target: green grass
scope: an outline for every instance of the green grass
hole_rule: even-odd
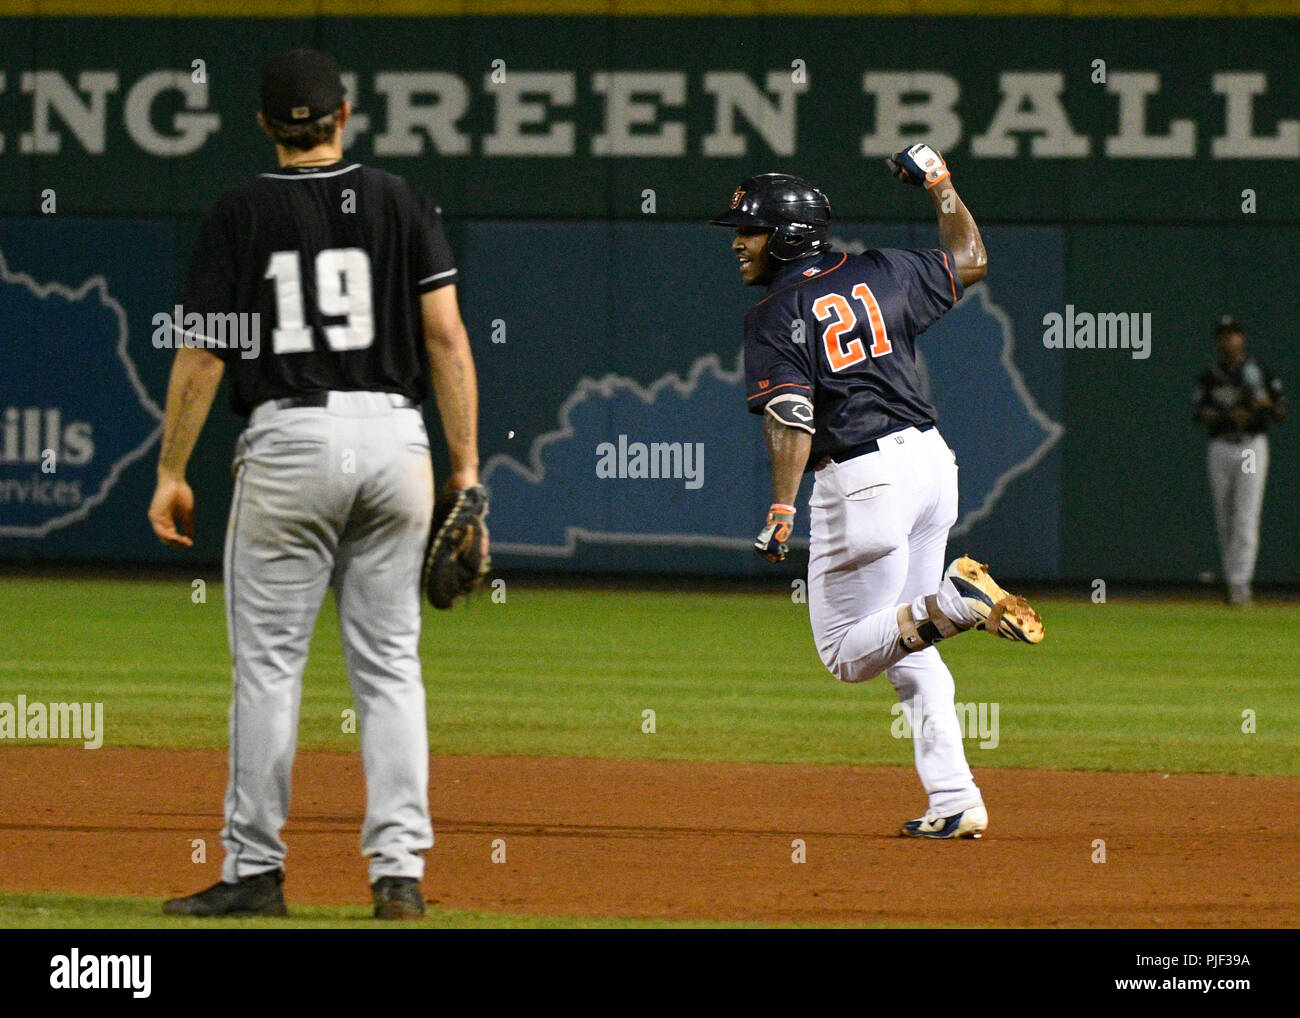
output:
[[[290,905],[290,916],[281,919],[255,918],[204,920],[162,916],[160,899],[89,897],[48,893],[0,894],[0,929],[292,929],[489,928],[493,929],[594,928],[737,928],[752,924],[535,916],[431,908],[424,920],[412,922],[379,922],[373,918],[369,909],[362,907],[314,907]]]
[[[504,605],[481,596],[470,607],[445,614],[427,610],[422,646],[434,753],[538,755],[911,766],[911,743],[890,737],[894,693],[884,677],[855,687],[834,682],[813,650],[806,608],[781,591],[732,593],[565,589],[510,583]],[[1246,613],[1206,601],[1113,601],[1099,606],[1084,596],[1036,601],[1048,624],[1048,638],[1040,647],[1023,647],[975,633],[946,643],[942,651],[956,678],[958,701],[998,705],[998,745],[981,750],[978,737],[966,743],[973,766],[1296,775],[1300,773],[1300,604],[1263,604]],[[194,604],[189,582],[2,578],[0,592],[7,636],[0,648],[0,703],[103,701],[107,745],[224,748],[230,676],[220,587],[210,585],[206,603]],[[160,916],[157,900],[0,893],[0,928],[186,928],[211,924]],[[357,736],[343,732],[342,713],[352,705],[332,603],[327,603],[319,621],[304,684],[300,746],[342,752],[356,751]],[[503,928],[684,926],[688,924],[431,910],[424,927]],[[223,921],[222,927],[375,928],[367,908],[293,908],[290,919]],[[656,733],[642,733],[644,710],[656,711]],[[1256,733],[1242,733],[1243,711],[1254,711]]]
[[[836,683],[823,669],[812,646],[806,608],[784,594],[561,589],[510,583],[504,605],[482,597],[450,614],[427,611],[422,643],[434,753],[911,765],[911,743],[889,737],[894,692],[883,677],[855,687]],[[1207,601],[1113,601],[1098,606],[1083,595],[1036,602],[1049,626],[1045,644],[1028,648],[974,633],[946,643],[942,651],[957,680],[957,700],[998,704],[999,745],[988,750],[967,742],[973,766],[1300,775],[1300,604],[1262,604],[1244,613]],[[206,603],[193,604],[189,582],[4,578],[0,587],[7,636],[0,651],[0,702],[104,701],[107,745],[223,748],[230,681],[221,590],[210,584]],[[352,705],[332,603],[327,603],[319,621],[304,684],[300,744],[306,748],[352,752],[358,739],[342,730],[342,713]],[[655,710],[656,733],[642,733],[644,710]],[[1256,733],[1241,732],[1246,710],[1254,711]]]

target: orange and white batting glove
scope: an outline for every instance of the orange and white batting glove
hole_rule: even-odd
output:
[[[770,507],[766,520],[766,525],[756,539],[754,544],[755,550],[767,560],[774,563],[783,561],[788,551],[788,542],[792,533],[796,507],[775,503]]]

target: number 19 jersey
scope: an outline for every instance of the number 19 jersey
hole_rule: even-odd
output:
[[[392,392],[422,403],[428,389],[429,363],[423,337],[420,294],[457,282],[457,271],[441,223],[441,211],[398,176],[359,164],[342,161],[320,167],[283,169],[263,174],[220,197],[203,221],[182,293],[183,320],[173,323],[179,342],[209,348],[227,363],[233,412],[245,417],[263,400],[308,395],[331,390]],[[259,326],[250,339],[252,321]]]

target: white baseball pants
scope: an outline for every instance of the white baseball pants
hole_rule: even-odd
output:
[[[938,431],[909,428],[879,439],[879,450],[839,464],[830,463],[817,471],[811,501],[811,541],[809,571],[810,618],[818,652],[832,675],[845,682],[861,682],[885,672],[899,696],[912,730],[916,767],[934,813],[944,817],[983,803],[966,760],[954,701],[955,681],[934,646],[908,655],[899,647],[898,605],[913,604],[924,618],[924,596],[941,591],[948,531],[957,517],[958,492],[956,459]]]
[[[349,676],[357,709],[367,796],[361,851],[370,858],[370,882],[384,876],[423,877],[423,852],[434,844],[427,802],[428,764],[426,705],[418,647],[421,609],[418,578],[432,510],[433,482],[428,440],[419,409],[396,409],[386,393],[332,393],[328,407],[277,409],[272,403],[258,406],[237,445],[236,478],[224,558],[226,608],[235,690],[229,715],[230,775],[225,802],[223,880],[230,882],[282,867],[287,849],[279,835],[289,811],[291,767],[296,747],[302,674],[315,621],[328,586],[334,590]]]
[[[1262,434],[1243,437],[1240,441],[1217,437],[1209,442],[1207,453],[1208,471],[1225,583],[1230,585],[1250,585],[1255,571],[1259,540],[1259,526],[1269,461],[1268,437]]]

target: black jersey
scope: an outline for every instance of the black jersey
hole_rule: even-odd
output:
[[[960,299],[964,286],[953,271],[954,258],[946,249],[904,250],[870,250],[860,255],[830,252],[785,266],[769,285],[767,294],[745,317],[745,356],[748,408],[760,414],[773,396],[786,392],[807,395],[813,402],[815,431],[808,469],[828,456],[837,456],[892,431],[935,424],[936,410],[921,394],[915,360],[915,338]]]
[[[1210,437],[1265,434],[1273,422],[1280,419],[1285,410],[1283,384],[1264,364],[1249,356],[1239,366],[1220,361],[1213,365],[1198,379],[1193,396],[1195,405],[1194,416],[1206,427]],[[1232,411],[1245,409],[1250,417],[1243,427],[1232,420]],[[1260,397],[1266,398],[1271,406],[1261,408],[1255,400]]]
[[[284,169],[265,173],[220,197],[202,224],[183,294],[184,330],[188,343],[209,347],[227,363],[233,411],[244,417],[263,400],[339,390],[387,391],[424,401],[430,374],[419,303],[420,294],[457,281],[457,271],[441,225],[440,211],[397,175],[342,160],[322,167]],[[259,316],[256,343],[231,343],[229,329],[246,327],[247,321],[223,323],[226,336],[215,336],[207,324],[231,314]]]

